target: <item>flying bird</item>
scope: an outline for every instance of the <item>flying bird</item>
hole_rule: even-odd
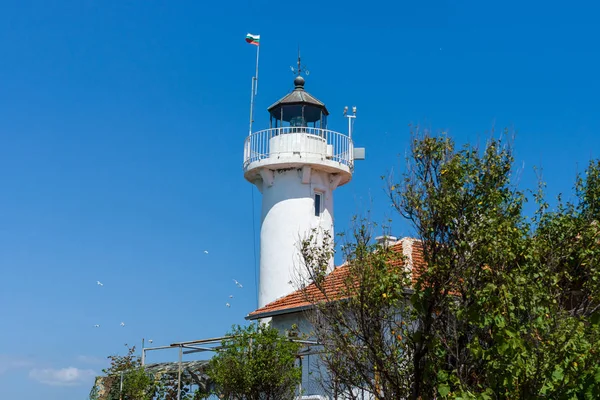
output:
[[[241,283],[234,279],[233,280],[235,283],[239,288],[243,288],[243,287]]]
[[[104,286],[102,285],[104,284],[99,281],[97,281],[97,285],[100,286]]]
[[[120,324],[121,327],[124,327],[125,325],[124,321],[123,323],[122,321]]]
[[[233,298],[235,296],[231,295],[230,294],[229,298]]]
[[[204,253],[206,254],[210,253],[206,250],[204,250]]]
[[[149,342],[150,344],[154,342],[153,341],[152,339],[149,339]]]
[[[226,305],[229,309],[230,305],[229,302],[228,304],[227,302]]]
[[[95,328],[99,328],[101,326],[99,324],[95,324],[94,326]]]

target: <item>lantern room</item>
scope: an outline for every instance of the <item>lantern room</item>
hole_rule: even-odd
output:
[[[323,129],[327,129],[327,117],[329,113],[324,103],[320,101],[304,90],[305,79],[301,76],[297,76],[294,81],[295,89],[290,93],[269,107],[268,111],[270,115],[270,128],[295,127],[306,127]]]

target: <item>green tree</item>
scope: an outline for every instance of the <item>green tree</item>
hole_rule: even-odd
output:
[[[519,266],[523,264],[529,227],[522,215],[524,196],[510,182],[513,158],[511,146],[499,140],[490,140],[482,151],[469,145],[458,151],[449,137],[434,137],[426,135],[414,139],[407,170],[401,182],[390,186],[391,197],[398,211],[412,224],[420,243],[427,268],[418,278],[410,299],[415,329],[408,336],[413,351],[411,360],[414,377],[411,386],[412,397],[432,398],[437,395],[478,392],[488,395],[502,392],[486,383],[486,357],[478,354],[480,348],[487,350],[492,346],[504,349],[514,349],[514,330],[521,328],[508,324],[509,313],[529,313],[529,309],[521,303],[518,309],[513,308],[524,296]],[[518,325],[525,321],[515,314],[511,320]],[[496,357],[488,364],[497,365],[500,357]]]
[[[198,390],[191,392],[188,386],[182,384],[180,388],[178,381],[178,377],[174,375],[166,374],[159,378],[154,385],[156,385],[155,400],[190,400],[203,399],[201,390]],[[181,391],[179,399],[178,396],[179,390]]]
[[[135,346],[128,348],[127,354],[123,355],[111,355],[107,357],[110,361],[110,366],[101,371],[107,376],[104,380],[105,393],[102,399],[111,400],[118,400],[122,398],[124,400],[152,400],[155,394],[157,388],[153,378],[146,373],[139,357],[135,355]]]
[[[357,220],[351,237],[343,246],[348,272],[342,275],[335,291],[331,290],[332,284],[324,277],[323,272],[332,256],[331,236],[325,233],[320,240],[313,234],[301,243],[301,252],[309,273],[309,277],[317,289],[317,294],[310,290],[304,292],[308,300],[314,304],[316,312],[308,314],[314,329],[315,338],[324,346],[322,361],[329,375],[321,377],[327,391],[337,398],[361,398],[354,389],[359,388],[379,399],[405,399],[410,393],[410,377],[413,371],[401,356],[411,350],[404,341],[406,326],[401,316],[407,313],[407,297],[405,288],[409,286],[409,277],[407,272],[395,267],[403,262],[402,255],[390,248],[372,244],[372,233],[376,226],[364,220]]]
[[[384,247],[370,245],[372,226],[360,220],[344,247],[349,273],[344,283],[342,297],[314,304],[317,310],[312,317],[316,335],[327,351],[324,360],[336,389],[351,398],[353,388],[363,389],[379,399],[479,398],[484,399],[579,398],[598,398],[600,384],[599,329],[600,229],[600,164],[592,161],[584,176],[576,178],[576,202],[559,203],[556,211],[549,212],[541,190],[534,194],[539,210],[531,220],[522,213],[526,196],[511,182],[513,159],[512,146],[506,134],[497,139],[490,139],[483,149],[467,146],[457,150],[450,137],[419,134],[414,137],[406,171],[399,182],[390,178],[388,190],[396,210],[411,223],[427,268],[410,284],[395,255]],[[305,264],[323,295],[327,297],[327,286],[321,276],[324,260],[330,255],[331,243],[321,244],[307,239],[302,245]]]
[[[108,356],[111,365],[101,371],[106,375],[102,382],[104,390],[101,396],[99,388],[95,386],[92,390],[89,397],[93,400],[115,400],[119,399],[128,400],[178,400],[178,378],[170,374],[155,376],[147,372],[141,363],[141,358],[135,354],[135,346],[128,349],[126,355],[114,355]],[[191,393],[188,386],[182,384],[180,400],[202,399],[208,396],[204,394],[199,390]]]
[[[533,321],[538,346],[533,355],[544,371],[535,381],[535,390],[544,395],[559,398],[600,398],[600,265],[600,161],[590,161],[583,175],[578,175],[575,182],[573,201],[563,202],[559,199],[559,203],[555,211],[548,212],[548,204],[544,201],[540,191],[535,195],[539,206],[536,216],[536,228],[532,242],[532,251],[529,275],[536,286],[542,306],[540,313],[545,315]]]
[[[297,355],[300,345],[279,334],[277,330],[265,324],[250,324],[248,327],[234,326],[228,336],[222,343],[222,348],[210,362],[208,374],[214,382],[217,394],[223,399],[266,400],[275,400],[292,399],[301,379],[301,370],[295,364]]]

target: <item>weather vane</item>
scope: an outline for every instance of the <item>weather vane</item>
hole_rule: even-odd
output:
[[[298,45],[298,54],[297,67],[290,66],[291,71],[298,76],[300,76],[303,71],[306,76],[308,76],[310,72],[308,70],[306,66],[301,64],[300,48]]]

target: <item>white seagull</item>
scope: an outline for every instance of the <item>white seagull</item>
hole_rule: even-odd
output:
[[[124,327],[125,325],[124,321],[123,323],[122,321],[120,324],[121,327]]]
[[[235,283],[239,288],[243,288],[243,287],[241,283],[234,279],[233,280]]]
[[[95,324],[94,326],[95,328],[99,328],[101,326],[99,324]]]
[[[210,253],[206,250],[204,250],[204,253],[206,254]]]
[[[230,305],[229,302],[228,304],[227,302],[226,305],[229,309]]]
[[[153,342],[153,340],[151,339],[149,339],[149,343],[152,344]]]
[[[99,281],[97,281],[97,285],[100,286],[104,286],[102,285],[104,284]]]
[[[235,296],[231,295],[230,294],[229,298],[233,298]]]

